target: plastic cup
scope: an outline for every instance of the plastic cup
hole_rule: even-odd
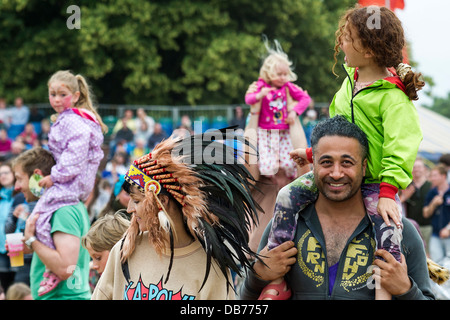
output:
[[[10,260],[11,267],[19,267],[24,265],[24,256],[23,249],[24,251],[22,239],[23,237],[23,233],[9,233],[11,234],[6,234],[6,238],[8,245],[8,249]]]

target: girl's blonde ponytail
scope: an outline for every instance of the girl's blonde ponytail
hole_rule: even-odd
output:
[[[93,104],[91,97],[92,95],[90,88],[85,79],[82,75],[79,74],[75,76],[75,77],[78,83],[79,90],[80,92],[80,96],[78,100],[75,104],[75,107],[80,108],[84,108],[90,111],[95,115],[97,120],[101,126],[102,128],[102,132],[105,133],[108,131],[108,127],[105,125]]]

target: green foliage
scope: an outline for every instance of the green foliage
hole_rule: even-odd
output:
[[[431,106],[426,106],[431,110],[449,118],[450,118],[450,92],[449,92],[446,97],[434,97]]]
[[[257,79],[264,47],[261,38],[264,33],[272,40],[277,39],[294,63],[296,72],[299,77],[297,84],[308,91],[316,101],[330,101],[342,80],[332,75],[334,35],[340,13],[356,1],[283,0],[274,1],[230,0],[155,0],[151,1],[139,0],[83,0],[76,3],[81,9],[81,29],[68,29],[65,24],[71,13],[65,12],[73,1],[49,0],[0,0],[0,64],[2,68],[0,75],[0,96],[4,96],[11,102],[16,95],[20,95],[28,102],[41,102],[47,100],[47,81],[51,74],[60,69],[68,69],[87,76],[100,103],[111,103],[181,105],[242,103],[248,85]]]

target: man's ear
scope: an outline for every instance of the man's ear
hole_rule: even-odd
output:
[[[367,163],[367,159],[366,157],[363,161],[362,165],[363,167],[363,175],[364,177],[366,173]]]
[[[44,176],[44,175],[40,169],[36,169],[32,172],[35,174],[38,174],[42,176]]]

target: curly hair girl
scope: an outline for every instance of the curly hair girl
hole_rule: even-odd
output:
[[[386,249],[397,261],[401,261],[401,249],[402,229],[401,216],[402,207],[397,193],[399,189],[404,189],[411,183],[412,169],[422,137],[422,132],[417,111],[412,101],[418,99],[417,92],[425,85],[418,74],[412,71],[410,66],[403,63],[402,51],[405,44],[404,32],[401,23],[392,11],[383,7],[372,6],[367,8],[355,7],[348,10],[341,19],[336,33],[335,62],[340,51],[345,54],[343,69],[346,75],[341,87],[335,95],[329,108],[330,118],[340,115],[359,126],[367,136],[369,143],[368,163],[364,183],[361,187],[367,212],[374,226],[374,236],[378,249]],[[308,200],[297,188],[304,188],[301,181],[309,181],[308,188],[314,188],[314,177],[310,172],[279,191],[277,199],[290,199],[285,203],[277,200],[274,215],[274,222],[281,214],[285,223],[272,228],[269,238],[269,249],[294,238],[296,227],[296,213],[316,200],[317,192]],[[300,165],[312,161],[313,153],[310,149],[298,149],[291,152],[290,156]],[[381,289],[376,289],[375,299],[391,299],[390,293],[385,290],[381,279]],[[270,293],[268,289],[263,291],[261,298]],[[374,17],[376,21],[375,26],[370,23]],[[288,193],[296,186],[296,192]],[[278,278],[273,284],[280,283]]]
[[[356,33],[349,35],[354,44],[355,40],[359,39],[361,47],[354,50],[371,50],[374,62],[381,67],[391,68],[395,68],[397,74],[401,77],[406,89],[406,93],[410,100],[418,100],[417,93],[425,84],[421,77],[421,73],[415,73],[409,68],[404,66],[403,61],[403,49],[406,43],[403,28],[401,22],[395,14],[390,10],[384,7],[375,7],[373,6],[368,8],[364,7],[355,7],[350,9],[344,14],[339,23],[339,27],[336,32],[335,51],[334,56],[335,62],[333,69],[337,63],[337,56],[341,50],[342,42],[342,38],[346,33],[345,29],[348,24],[352,26],[351,30]],[[380,28],[375,27],[368,22],[373,14],[379,14]]]

